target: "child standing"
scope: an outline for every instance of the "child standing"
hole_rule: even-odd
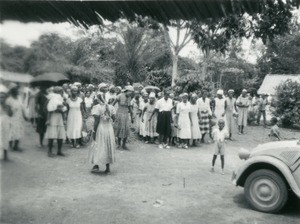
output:
[[[218,154],[220,154],[221,161],[222,175],[224,175],[224,168],[225,160],[224,162],[225,148],[225,138],[228,138],[229,136],[228,130],[224,128],[225,126],[225,121],[222,119],[221,118],[218,122],[218,128],[217,128],[213,131],[213,135],[216,146],[215,145],[215,150],[212,161],[212,166],[211,171],[214,172],[214,167],[216,159]]]

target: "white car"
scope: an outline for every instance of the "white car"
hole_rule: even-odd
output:
[[[259,211],[271,213],[275,213],[281,210],[287,202],[289,195],[300,198],[300,141],[293,140],[295,141],[279,141],[267,143],[259,145],[250,152],[242,148],[239,153],[239,157],[246,160],[237,170],[233,172],[232,181],[235,185],[244,187],[245,196],[252,208]]]

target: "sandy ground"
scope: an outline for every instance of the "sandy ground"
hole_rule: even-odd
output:
[[[46,155],[46,147],[41,150],[38,146],[37,135],[30,126],[26,132],[26,137],[22,142],[22,147],[26,150],[22,153],[10,152],[10,162],[1,162],[2,174],[2,210],[2,223],[21,224],[33,223],[40,224],[78,224],[86,223],[97,224],[124,223],[129,224],[166,223],[170,224],[207,223],[242,223],[265,224],[298,224],[300,219],[300,200],[291,200],[283,212],[277,215],[260,213],[250,209],[245,200],[242,188],[233,186],[231,182],[232,171],[242,162],[238,157],[237,153],[240,147],[251,148],[260,143],[268,141],[267,137],[268,130],[261,127],[248,127],[244,136],[235,136],[236,141],[227,143],[227,154],[225,163],[225,175],[220,175],[220,161],[218,157],[215,174],[210,172],[213,144],[203,144],[199,147],[186,150],[174,148],[162,150],[153,145],[149,145],[138,142],[129,143],[130,151],[116,151],[117,162],[112,166],[112,173],[108,175],[90,173],[91,165],[87,163],[88,150],[84,148],[78,149],[71,149],[68,145],[64,145],[65,158],[57,157],[49,159]],[[282,130],[284,136],[288,138],[300,138],[300,132],[288,130]]]

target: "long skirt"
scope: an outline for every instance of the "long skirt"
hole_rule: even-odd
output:
[[[115,162],[115,137],[113,127],[111,121],[104,120],[100,120],[99,125],[97,129],[95,141],[93,141],[89,151],[89,162],[95,165],[102,165],[111,164]]]
[[[21,138],[24,134],[24,122],[23,115],[21,110],[19,110],[11,117],[9,117],[10,121],[10,128],[9,133],[10,141],[20,140]]]
[[[82,116],[80,108],[70,108],[68,115],[67,122],[67,135],[69,139],[77,139],[82,137],[82,131],[83,123]]]
[[[151,120],[152,121],[148,121],[149,117],[147,117],[152,115],[147,114],[146,118],[144,118],[145,126],[145,132],[146,136],[148,136],[152,138],[158,136],[157,132],[156,134],[157,117],[156,115],[153,116]]]
[[[239,107],[238,114],[238,125],[248,126],[247,125],[248,109],[247,107],[246,107]]]
[[[191,131],[191,125],[188,113],[180,113],[178,117],[178,137],[181,139],[191,139],[192,134]]]
[[[171,111],[163,111],[158,113],[157,121],[156,132],[161,135],[168,136],[172,135],[171,134]]]
[[[209,133],[210,129],[209,119],[209,115],[208,111],[200,111],[201,117],[200,125],[198,126],[200,126],[200,130],[202,135],[206,133]]]
[[[233,112],[226,112],[226,120],[227,128],[229,133],[233,133],[233,132],[235,128],[235,120],[233,116]]]
[[[195,140],[196,139],[201,139],[202,136],[201,133],[199,125],[199,120],[197,114],[198,113],[192,113],[192,116],[191,117],[193,125],[191,127],[191,136],[192,134],[191,138]]]
[[[129,137],[130,129],[130,118],[128,112],[118,112],[116,115],[116,119],[114,124],[115,136],[119,138],[127,138]]]

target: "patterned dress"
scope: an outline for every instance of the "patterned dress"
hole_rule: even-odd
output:
[[[203,98],[199,98],[197,101],[197,104],[199,108],[200,116],[201,119],[200,124],[200,128],[202,135],[206,133],[209,133],[210,129],[209,118],[212,114],[210,107],[210,100],[207,98],[206,97],[203,101]]]
[[[114,128],[116,137],[121,138],[125,138],[129,137],[130,129],[130,122],[129,111],[128,106],[129,108],[131,99],[124,94],[126,93],[122,93],[118,95],[117,98],[119,105],[116,114],[116,119],[114,124]]]
[[[146,136],[153,137],[159,136],[158,135],[156,132],[157,118],[157,114],[153,115],[153,116],[150,122],[149,123],[149,119],[155,109],[155,102],[152,106],[150,103],[147,103],[145,107],[146,108],[146,112],[144,114],[145,132]]]

